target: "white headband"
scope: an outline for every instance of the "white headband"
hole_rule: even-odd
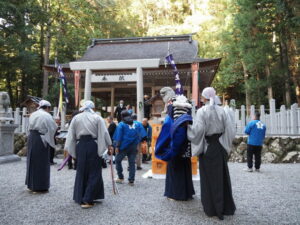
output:
[[[202,92],[202,96],[206,99],[210,100],[210,105],[213,105],[218,104],[219,100],[218,102],[219,99],[217,99],[216,92],[214,88],[212,87],[209,87],[205,88]]]
[[[81,108],[80,107],[79,111],[88,111],[93,113],[95,112],[91,109],[95,108],[95,106],[93,102],[89,100],[85,101],[84,101]]]
[[[39,107],[37,108],[40,108],[44,106],[51,107],[51,105],[49,101],[45,100],[41,100],[39,103]]]

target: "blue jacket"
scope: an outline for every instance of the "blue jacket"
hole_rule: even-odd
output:
[[[245,133],[249,135],[247,144],[257,146],[262,146],[265,137],[266,131],[266,126],[259,120],[253,120],[248,123],[245,129]]]
[[[170,160],[174,157],[184,152],[188,146],[187,131],[187,127],[183,125],[187,122],[191,122],[193,118],[189,115],[185,114],[181,116],[175,121],[168,115],[166,117],[159,136],[156,143],[155,150],[155,156],[159,159],[166,161]]]
[[[125,149],[130,145],[136,145],[140,142],[143,137],[147,136],[147,135],[141,123],[136,121],[135,120],[131,126],[123,122],[120,122],[117,127],[113,137],[115,147],[119,147],[120,150],[124,150]]]
[[[137,121],[135,121],[133,122],[137,124],[137,128],[139,135],[139,142],[141,142],[143,138],[147,137],[147,133],[144,128],[141,122]]]

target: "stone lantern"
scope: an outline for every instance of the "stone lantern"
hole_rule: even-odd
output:
[[[8,112],[8,108],[10,105],[10,101],[9,96],[7,92],[0,92],[0,164],[8,162],[18,161],[21,160],[19,156],[13,154],[14,150],[14,132],[18,125],[14,124],[14,120],[12,117],[11,113]]]

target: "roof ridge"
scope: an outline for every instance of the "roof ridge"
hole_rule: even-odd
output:
[[[97,44],[105,44],[110,43],[108,44],[115,43],[120,43],[139,42],[149,42],[170,41],[187,40],[190,42],[192,42],[192,35],[194,35],[194,33],[190,33],[192,34],[174,35],[160,36],[156,36],[136,37],[132,37],[120,38],[100,39],[95,39],[97,38],[92,39],[92,44],[88,47],[92,47],[96,45]]]

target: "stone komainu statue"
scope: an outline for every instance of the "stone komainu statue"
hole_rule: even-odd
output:
[[[10,105],[10,100],[9,96],[7,92],[0,92],[0,112],[5,113],[9,112],[8,111],[8,109]]]
[[[164,87],[160,90],[160,94],[163,99],[164,103],[165,103],[165,107],[163,112],[161,113],[166,113],[167,111],[167,106],[169,102],[170,101],[175,97],[175,93],[173,89],[170,87]]]
[[[164,87],[160,90],[160,94],[162,97],[164,102],[167,103],[174,97],[175,97],[175,94],[174,90],[170,87]]]

